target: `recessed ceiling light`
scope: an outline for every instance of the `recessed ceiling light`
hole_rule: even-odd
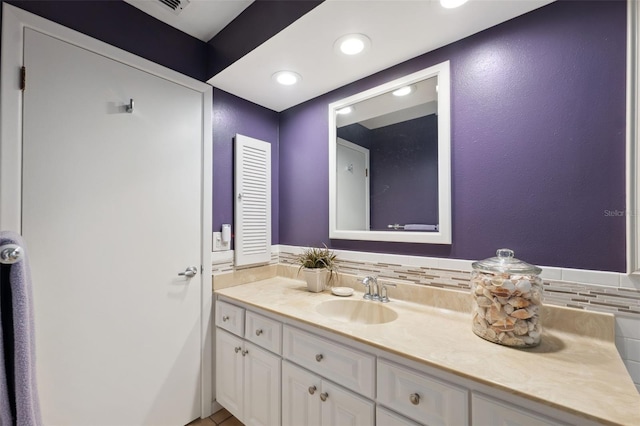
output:
[[[416,86],[412,85],[408,85],[410,86],[405,86],[398,89],[392,92],[393,95],[399,97],[408,95],[414,91]]]
[[[348,34],[343,36],[336,40],[334,44],[334,48],[338,53],[342,53],[348,55],[355,55],[363,52],[367,50],[371,45],[371,41],[366,35],[362,34]]]
[[[279,71],[273,74],[272,77],[273,80],[282,85],[290,86],[295,84],[302,80],[301,75],[292,71],[282,70],[284,71]]]
[[[351,113],[352,111],[353,113],[354,107],[352,106],[347,106],[336,111],[336,114],[342,115]]]
[[[456,8],[466,3],[469,0],[440,0],[440,3],[442,7],[447,8]]]

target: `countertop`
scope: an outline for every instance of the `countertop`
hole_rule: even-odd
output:
[[[541,344],[535,348],[517,349],[502,346],[481,339],[471,331],[471,318],[469,313],[398,300],[393,300],[385,305],[398,312],[398,318],[392,322],[372,325],[348,323],[332,319],[317,312],[316,307],[325,300],[340,298],[327,291],[319,293],[308,293],[305,282],[281,277],[277,277],[216,291],[218,295],[320,328],[427,365],[570,413],[588,419],[607,424],[640,425],[640,397],[616,349],[612,330],[603,333],[596,329],[612,327],[612,317],[599,314],[586,317],[584,312],[561,307],[545,321]],[[350,299],[361,299],[362,293],[356,292]],[[574,310],[580,321],[570,321]],[[578,323],[575,329],[566,325],[570,323]]]

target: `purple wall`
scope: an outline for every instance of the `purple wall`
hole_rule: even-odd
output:
[[[280,244],[317,245],[324,243],[334,248],[469,259],[481,259],[494,255],[496,248],[511,247],[522,260],[541,265],[623,272],[625,268],[625,218],[607,216],[605,210],[625,210],[625,97],[626,3],[622,1],[560,1],[389,69],[283,112],[280,121]],[[451,60],[452,120],[452,173],[453,245],[437,245],[328,240],[327,104],[334,101],[445,60]]]
[[[213,114],[213,231],[220,231],[222,223],[233,223],[233,139],[236,133],[269,142],[272,146],[271,154],[272,160],[272,244],[278,244],[279,226],[278,216],[279,208],[278,199],[279,195],[278,186],[279,179],[278,152],[278,113],[257,105],[218,89],[214,89]]]

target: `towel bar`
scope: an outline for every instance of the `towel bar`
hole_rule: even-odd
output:
[[[23,253],[23,249],[19,246],[15,244],[9,244],[0,246],[0,263],[5,264],[13,264],[21,260]]]

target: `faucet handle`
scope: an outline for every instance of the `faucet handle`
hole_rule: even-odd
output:
[[[397,287],[397,285],[392,283],[382,283],[380,293],[381,293],[380,298],[380,302],[385,303],[387,303],[391,300],[388,298],[387,291],[387,286],[393,287]]]

